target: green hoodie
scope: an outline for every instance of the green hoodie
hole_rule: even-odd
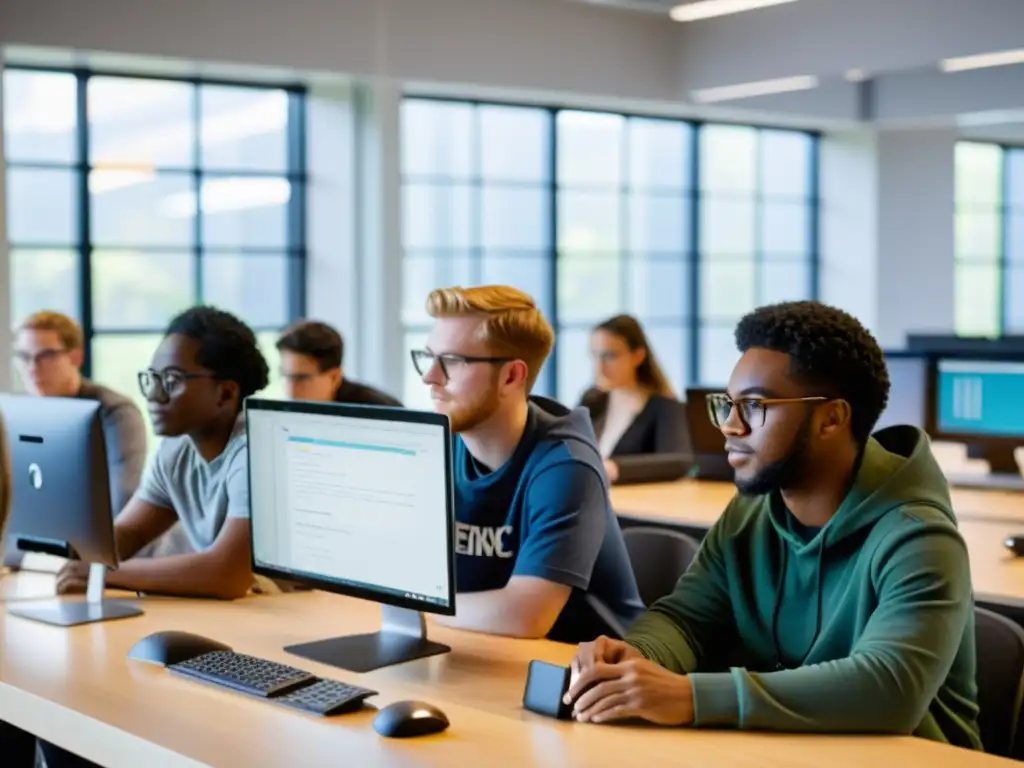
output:
[[[693,563],[671,594],[658,601],[630,627],[627,639],[642,655],[675,672],[690,674],[697,725],[788,731],[908,733],[979,750],[973,605],[968,553],[957,528],[946,481],[931,452],[927,436],[917,428],[901,426],[880,431],[868,441],[854,485],[832,519],[823,528],[802,530],[777,495],[734,498],[707,535]]]

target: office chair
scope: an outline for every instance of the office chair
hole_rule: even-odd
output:
[[[649,606],[658,599],[672,592],[679,578],[688,568],[700,545],[693,537],[678,531],[660,527],[638,526],[624,529],[623,536],[641,597],[645,605]]]
[[[979,715],[979,725],[983,746],[987,753],[1024,760],[1024,732],[1019,728],[1024,698],[1024,630],[1008,618],[983,608],[975,607],[975,621]]]

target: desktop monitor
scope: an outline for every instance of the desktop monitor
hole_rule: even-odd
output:
[[[876,423],[875,431],[894,425],[911,425],[923,429],[927,429],[927,405],[931,358],[923,353],[896,351],[885,353],[885,359],[890,381],[890,390],[887,406]]]
[[[728,455],[725,449],[725,439],[722,433],[710,420],[706,399],[708,394],[723,392],[722,388],[691,388],[686,389],[686,415],[690,436],[695,467],[694,476],[698,479],[732,482],[735,475],[734,470],[728,462]]]
[[[245,401],[251,514],[252,568],[257,574],[382,604],[382,629],[375,633],[335,638],[286,647],[289,653],[359,673],[449,651],[449,647],[427,640],[423,612],[455,615],[454,498],[452,472],[452,440],[448,419],[443,415],[388,407],[250,398]]]
[[[102,599],[106,569],[118,567],[111,506],[111,490],[99,401],[83,399],[0,395],[0,406],[10,445],[12,480],[12,507],[4,544],[6,562],[16,562],[17,552],[40,552],[89,562],[90,572],[85,601],[49,601],[8,607],[9,614],[62,626],[68,626],[139,615],[143,612],[131,603]]]
[[[931,402],[929,432],[934,439],[979,445],[990,466],[990,474],[976,477],[950,478],[953,484],[1019,488],[1024,485],[1013,451],[1024,442],[1024,357],[986,359],[952,356],[938,358],[935,362],[931,385]]]

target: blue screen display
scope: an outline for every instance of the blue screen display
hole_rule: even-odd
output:
[[[938,363],[937,419],[939,432],[1018,438],[1024,439],[1024,363],[957,360],[943,360]]]

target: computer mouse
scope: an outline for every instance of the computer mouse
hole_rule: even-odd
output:
[[[1004,541],[1004,545],[1017,556],[1024,556],[1024,534],[1015,534],[1007,537]]]
[[[381,709],[375,717],[373,723],[374,730],[379,734],[386,737],[397,738],[413,737],[434,734],[444,731],[450,725],[447,716],[433,705],[420,701],[405,700],[392,703]]]
[[[128,654],[128,658],[161,666],[175,664],[214,651],[232,651],[232,647],[217,641],[184,631],[161,631],[149,635],[137,641]]]

